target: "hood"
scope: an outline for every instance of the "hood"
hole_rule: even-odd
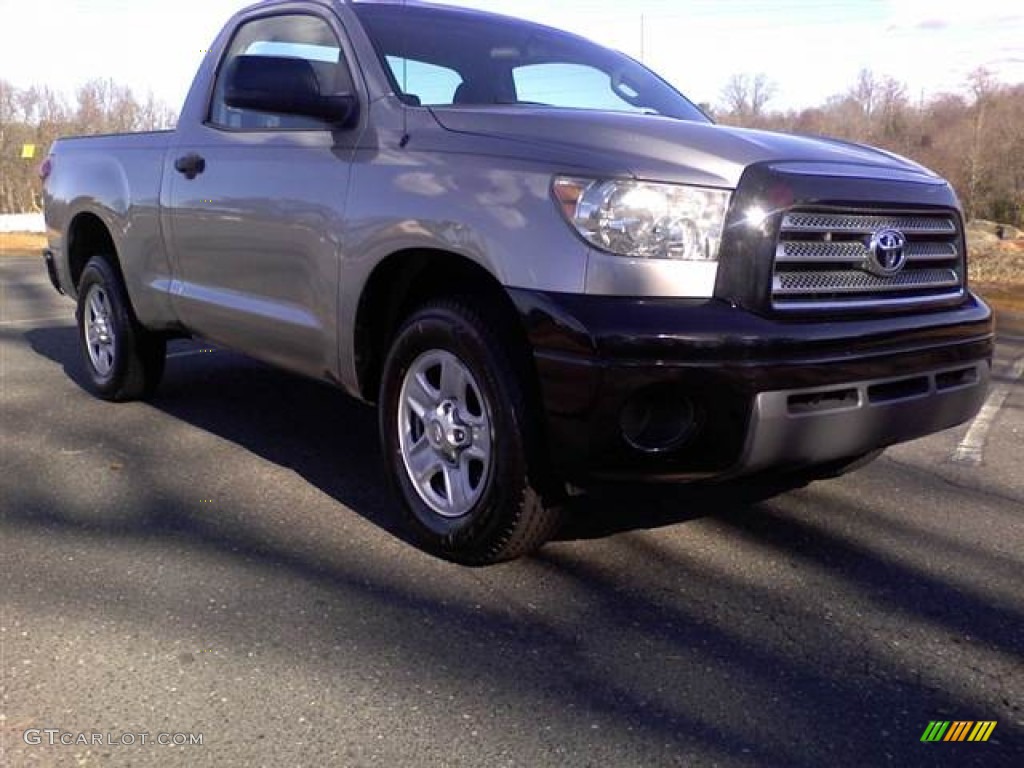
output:
[[[566,164],[594,165],[594,158],[602,158],[604,167],[595,170],[612,174],[625,171],[637,178],[735,189],[745,168],[758,163],[789,164],[794,172],[841,176],[859,176],[920,183],[945,183],[927,169],[901,157],[869,147],[834,140],[752,130],[672,119],[660,116],[524,107],[444,107],[432,110],[437,121],[448,131],[505,139],[566,151]],[[572,152],[585,154],[585,161]]]

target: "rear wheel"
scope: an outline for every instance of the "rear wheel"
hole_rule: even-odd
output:
[[[402,501],[409,527],[426,549],[449,560],[470,564],[485,564],[515,558],[538,548],[554,534],[561,519],[560,510],[546,505],[540,491],[535,414],[528,409],[523,382],[526,372],[516,370],[508,349],[480,309],[467,299],[431,303],[416,311],[399,330],[385,364],[380,395],[380,429],[390,478]]]
[[[76,316],[86,371],[91,389],[101,398],[116,401],[125,401],[149,397],[154,392],[162,376],[165,362],[166,343],[163,338],[150,333],[140,326],[131,313],[125,289],[119,276],[105,256],[95,256],[84,267],[78,287],[78,303]]]

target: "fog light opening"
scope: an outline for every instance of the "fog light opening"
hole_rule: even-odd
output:
[[[620,426],[623,438],[632,448],[644,453],[664,453],[678,448],[690,439],[696,430],[696,407],[691,399],[675,390],[662,388],[644,390],[632,396],[623,408],[620,415]]]

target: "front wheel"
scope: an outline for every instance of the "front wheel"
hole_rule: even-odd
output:
[[[83,356],[90,387],[98,396],[108,400],[123,401],[145,398],[151,395],[161,379],[165,361],[166,343],[163,338],[150,333],[140,326],[131,313],[126,291],[119,276],[105,257],[95,256],[84,267],[78,287],[78,303],[76,316]]]
[[[415,312],[399,330],[384,367],[380,399],[380,430],[390,478],[402,501],[411,530],[426,549],[449,560],[469,564],[486,564],[514,558],[536,549],[553,535],[560,520],[560,511],[545,504],[538,486],[537,414],[528,410],[523,381],[528,372],[516,370],[508,346],[470,301],[434,302]]]

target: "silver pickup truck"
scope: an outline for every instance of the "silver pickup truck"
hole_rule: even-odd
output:
[[[766,472],[829,476],[863,463],[887,446],[960,424],[978,412],[987,388],[993,341],[992,312],[968,290],[963,215],[950,184],[918,165],[883,151],[842,142],[721,127],[640,63],[568,33],[495,15],[417,3],[271,0],[239,12],[220,34],[200,67],[174,132],[61,139],[44,165],[49,274],[56,289],[75,298],[84,363],[94,392],[112,401],[149,397],[159,385],[168,338],[199,336],[377,403],[384,458],[411,532],[432,552],[463,563],[488,563],[530,552],[555,533],[566,488],[598,479],[718,480]]]

